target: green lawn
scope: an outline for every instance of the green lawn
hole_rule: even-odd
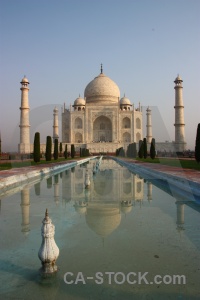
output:
[[[176,167],[179,167],[191,169],[200,170],[200,164],[197,163],[196,160],[192,160],[188,159],[188,160],[183,159],[179,159],[161,158],[157,158],[153,159],[149,158],[145,159],[141,159],[137,158],[138,161],[146,162],[151,163],[159,163],[165,165]]]
[[[187,168],[191,169],[200,170],[200,164],[199,164],[194,160],[175,159],[165,158],[156,158],[152,160],[151,158],[143,159],[141,159],[137,158],[138,161],[150,163],[159,163],[165,165],[177,167]],[[22,167],[38,165],[43,164],[48,164],[60,162],[64,161],[68,161],[67,160],[63,158],[59,158],[58,160],[54,161],[55,160],[50,161],[42,160],[38,163],[36,163],[33,161],[13,162],[5,163],[1,162],[0,165],[0,171],[3,170],[7,170],[13,168],[18,168]],[[76,159],[80,159],[79,157],[77,158],[73,158]],[[70,159],[72,158],[68,158],[68,160]]]
[[[25,161],[21,162],[23,161],[15,162],[14,161],[3,163],[2,161],[0,164],[0,171],[3,170],[7,170],[13,168],[19,168],[23,167],[32,166],[43,164],[48,164],[60,162],[64,161],[68,161],[67,160],[63,158],[59,158],[59,159],[55,161],[55,160],[48,161],[44,160],[42,160],[38,163],[36,163],[33,161]],[[69,159],[71,159],[70,157]]]

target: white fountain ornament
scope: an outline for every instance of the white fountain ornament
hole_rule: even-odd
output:
[[[42,265],[41,272],[46,275],[55,273],[58,269],[55,263],[59,255],[59,249],[56,244],[54,239],[55,231],[55,227],[52,223],[52,220],[49,218],[47,208],[46,210],[45,217],[42,222],[43,224],[41,228],[42,242],[41,246],[38,253],[38,256],[42,263]]]

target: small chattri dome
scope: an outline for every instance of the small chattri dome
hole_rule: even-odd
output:
[[[85,99],[84,99],[80,97],[78,97],[74,102],[74,106],[85,106]]]
[[[178,81],[182,81],[182,79],[178,73],[177,77],[176,77],[174,82]]]
[[[81,215],[86,213],[87,209],[87,207],[86,206],[82,206],[74,205],[75,211]]]
[[[28,79],[27,79],[25,75],[21,82],[22,83],[29,83]]]
[[[124,97],[120,99],[120,105],[131,105],[131,104],[130,100],[126,97],[124,95]]]

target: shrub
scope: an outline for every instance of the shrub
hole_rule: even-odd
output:
[[[147,156],[147,141],[145,137],[143,140],[143,145],[144,151],[143,149],[144,153],[144,157],[146,160]]]
[[[62,154],[62,142],[60,142],[59,147],[60,157]]]
[[[199,122],[197,129],[196,139],[195,148],[195,158],[198,164],[199,162],[200,164],[200,124]]]
[[[54,152],[53,157],[54,155],[54,160],[57,160],[58,158],[58,139],[55,139],[54,142]]]
[[[144,147],[143,142],[141,139],[139,142],[139,149],[138,154],[139,158],[143,158],[144,154]]]
[[[35,163],[40,162],[40,133],[38,132],[35,133],[34,142],[34,146],[33,157]]]
[[[75,148],[73,143],[71,146],[71,158],[74,158],[75,156]]]
[[[156,139],[152,138],[150,149],[150,156],[153,160],[154,159],[156,155],[155,146],[155,140]]]
[[[67,147],[67,143],[65,146],[64,156],[66,160],[68,156]]]
[[[46,157],[46,161],[51,161],[51,157],[52,147],[52,141],[51,136],[47,136],[46,143],[46,151],[45,155]]]

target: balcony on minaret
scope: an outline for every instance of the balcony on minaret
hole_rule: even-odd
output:
[[[25,75],[24,77],[21,82],[20,82],[22,86],[21,85],[21,89],[25,88],[29,89],[28,84],[29,86],[29,82],[27,78],[26,77]]]
[[[175,83],[175,87],[178,86],[182,86],[182,83],[183,81],[179,75],[178,75],[175,80],[174,83]]]

